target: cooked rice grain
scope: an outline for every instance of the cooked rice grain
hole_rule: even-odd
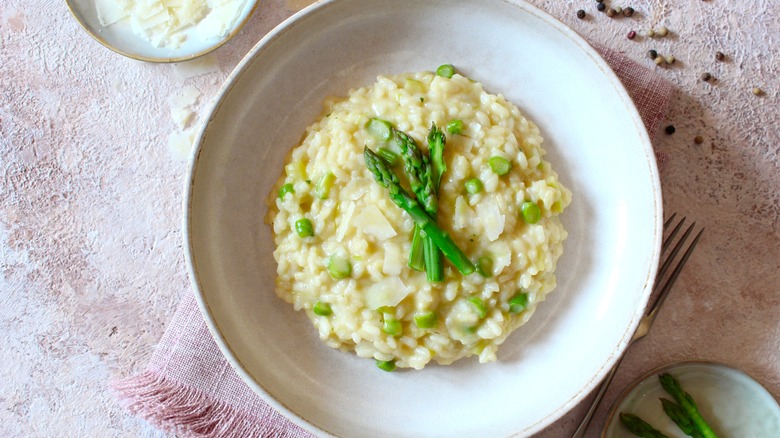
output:
[[[445,365],[476,354],[481,362],[495,361],[497,348],[511,332],[528,320],[538,305],[556,285],[554,271],[567,234],[558,217],[572,198],[546,160],[539,129],[502,96],[486,93],[480,84],[458,74],[449,79],[424,72],[378,78],[373,86],[352,90],[346,99],[327,100],[323,117],[308,128],[302,144],[291,151],[284,172],[268,199],[270,208],[266,219],[275,234],[277,270],[276,293],[309,316],[326,345],[380,360],[395,360],[397,366],[421,369],[432,360]],[[407,265],[413,227],[412,218],[393,204],[365,167],[362,148],[385,146],[364,128],[370,117],[386,120],[415,139],[424,151],[431,123],[443,128],[453,119],[461,119],[465,127],[460,135],[447,134],[445,157],[448,168],[440,184],[438,222],[472,260],[487,254],[494,260],[493,275],[486,279],[476,273],[463,278],[445,259],[445,282],[427,283],[424,273],[411,270]],[[399,279],[407,292],[397,304],[379,309],[368,307],[368,289],[384,284],[398,285]],[[350,277],[335,280],[327,271],[328,258],[335,253],[345,254],[353,266]],[[392,228],[380,232],[362,223],[361,214],[374,206]],[[524,222],[518,207],[525,201],[535,202],[542,211],[541,220],[532,226]],[[337,178],[326,200],[314,197],[314,184],[329,171]],[[487,161],[495,155],[512,161],[512,171],[501,178],[491,171]],[[438,324],[432,329],[417,328],[413,319],[416,312],[437,312]],[[509,312],[509,301],[519,290],[528,294],[528,308],[516,315]],[[314,237],[299,238],[294,223],[305,216],[314,224]],[[382,330],[384,318],[401,320],[403,333],[395,338]],[[479,178],[485,187],[481,193],[469,196],[463,186],[469,178]],[[480,297],[488,307],[487,315],[481,319],[467,298]],[[333,314],[319,317],[312,310],[317,300],[331,304]],[[284,184],[293,183],[295,191],[278,200],[278,189]]]

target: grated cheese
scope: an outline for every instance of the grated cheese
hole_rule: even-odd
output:
[[[225,37],[235,25],[238,17],[247,0],[95,0],[95,6],[99,22],[104,27],[115,25],[129,25],[133,32],[142,37],[158,48],[178,48],[187,41],[189,29],[193,29],[198,37],[205,41]]]

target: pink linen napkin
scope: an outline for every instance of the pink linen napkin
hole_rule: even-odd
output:
[[[213,340],[196,303],[193,293],[184,296],[146,370],[141,374],[116,383],[114,387],[129,410],[163,430],[190,437],[310,437],[309,433],[292,423],[268,405],[246,385],[230,366]],[[604,47],[594,46],[618,75],[635,103],[651,137],[657,132],[664,118],[672,92],[671,84],[646,68],[618,53]],[[663,170],[667,161],[667,155],[656,151],[659,168]]]

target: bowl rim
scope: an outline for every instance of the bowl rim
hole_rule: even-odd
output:
[[[145,56],[133,53],[110,43],[88,23],[79,10],[74,0],[64,0],[70,13],[83,30],[101,45],[118,54],[134,60],[153,63],[173,63],[194,60],[210,53],[221,47],[233,38],[248,22],[252,17],[257,9],[261,0],[248,0],[251,4],[251,8],[244,18],[234,26],[230,33],[220,39],[217,43],[197,52],[186,56],[158,57]]]
[[[286,33],[300,21],[317,11],[346,0],[318,0],[312,4],[290,16],[264,35],[244,56],[224,81],[215,96],[207,116],[199,126],[195,139],[184,184],[182,233],[186,265],[197,303],[211,334],[226,360],[244,382],[270,406],[281,413],[294,424],[315,435],[335,436],[333,434],[314,425],[272,395],[250,375],[223,335],[201,288],[194,255],[192,233],[192,201],[195,178],[201,151],[211,123],[216,117],[229,92],[240,79],[254,58]],[[499,0],[537,17],[567,38],[588,56],[609,82],[620,101],[624,103],[637,132],[639,142],[648,158],[647,163],[652,186],[654,222],[653,248],[642,292],[637,296],[642,307],[637,307],[625,331],[613,351],[588,382],[566,402],[520,432],[532,434],[540,432],[568,413],[593,391],[624,353],[641,319],[652,292],[659,263],[663,224],[663,203],[659,171],[650,137],[636,106],[622,82],[611,67],[589,42],[557,18],[524,0]]]

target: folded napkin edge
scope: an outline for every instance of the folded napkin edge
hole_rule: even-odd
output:
[[[131,413],[143,419],[162,431],[184,436],[205,436],[238,437],[253,436],[257,434],[259,424],[262,428],[263,419],[240,410],[220,400],[213,400],[200,390],[177,382],[151,370],[147,370],[137,375],[112,382],[111,387],[115,394],[115,399]],[[268,432],[272,432],[276,428],[269,428]]]

